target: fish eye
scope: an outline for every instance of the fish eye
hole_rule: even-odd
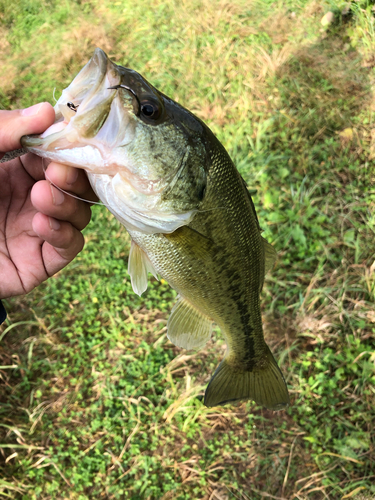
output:
[[[142,102],[141,103],[140,109],[142,117],[147,119],[148,120],[155,121],[159,119],[162,113],[162,106],[158,103],[150,100],[146,100]]]

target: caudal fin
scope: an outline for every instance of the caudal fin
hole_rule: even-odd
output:
[[[289,404],[289,397],[287,387],[282,374],[268,346],[261,368],[255,368],[251,371],[246,371],[235,368],[225,358],[221,363],[215,372],[205,392],[204,403],[207,407],[221,405],[242,400],[253,400],[258,404],[273,410],[278,410],[286,408]]]

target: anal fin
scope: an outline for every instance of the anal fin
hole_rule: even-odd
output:
[[[157,274],[153,266],[146,253],[132,240],[131,245],[129,256],[128,265],[128,271],[130,275],[132,287],[135,293],[140,296],[147,289],[148,277],[149,271],[157,279]]]
[[[202,313],[185,299],[183,297],[179,296],[177,301],[173,308],[167,324],[167,335],[170,341],[179,347],[187,349],[195,349],[203,347],[210,338],[212,331],[212,320]]]

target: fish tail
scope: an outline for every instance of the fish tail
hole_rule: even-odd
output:
[[[266,346],[265,354],[261,361],[251,371],[239,368],[232,356],[226,356],[215,372],[205,392],[204,403],[207,407],[221,405],[242,400],[253,400],[258,404],[273,410],[278,410],[286,408],[289,404],[289,397],[287,387],[282,374],[268,346]]]

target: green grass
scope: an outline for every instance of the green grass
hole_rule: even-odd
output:
[[[143,499],[258,500],[265,498],[296,500],[345,499],[369,500],[375,498],[375,267],[374,263],[375,195],[374,11],[370,1],[353,2],[348,16],[340,15],[346,2],[302,0],[274,1],[144,0],[111,2],[21,0],[14,5],[0,0],[0,108],[14,108],[52,99],[54,87],[58,96],[99,45],[117,62],[136,69],[162,91],[182,103],[207,122],[227,148],[252,192],[264,236],[273,243],[279,254],[277,265],[267,278],[262,297],[265,335],[287,379],[293,404],[287,411],[276,413],[256,407],[252,403],[208,409],[200,401],[203,390],[224,352],[224,343],[218,331],[205,350],[189,354],[168,343],[165,325],[176,294],[165,282],[152,281],[142,299],[132,292],[127,266],[129,236],[103,207],[93,207],[93,220],[85,232],[86,248],[70,266],[28,296],[5,301],[10,316],[0,332],[0,497],[19,499]],[[325,30],[319,22],[328,10],[335,12],[335,22]]]

